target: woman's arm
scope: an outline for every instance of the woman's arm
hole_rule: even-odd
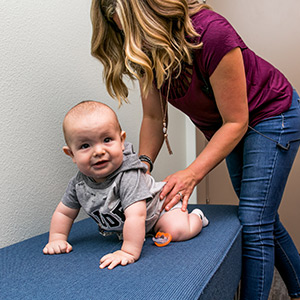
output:
[[[167,177],[166,179],[167,183],[164,187],[161,196],[162,200],[166,195],[165,205],[166,211],[175,205],[180,199],[179,192],[183,195],[183,211],[187,206],[188,200],[195,186],[232,151],[247,131],[248,125],[248,107],[246,83],[245,73],[242,55],[240,48],[235,48],[226,54],[222,59],[210,78],[210,82],[213,89],[217,105],[223,121],[221,128],[217,131],[204,149],[192,164],[185,169]]]
[[[140,131],[139,146],[139,155],[146,155],[154,162],[162,146],[164,137],[162,129],[163,127],[163,120],[160,100],[158,91],[154,86],[147,96],[142,96],[143,117]]]

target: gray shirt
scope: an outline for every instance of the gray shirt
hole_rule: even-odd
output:
[[[112,232],[122,232],[125,219],[124,210],[132,204],[138,201],[146,200],[147,209],[146,226],[146,232],[149,232],[158,220],[163,202],[159,198],[159,194],[165,182],[155,182],[152,176],[146,174],[147,168],[145,164],[140,161],[136,153],[134,152],[132,144],[125,142],[125,149],[123,152],[123,162],[119,169],[109,175],[104,182],[97,183],[90,178],[79,171],[70,181],[66,191],[62,199],[62,203],[68,207],[76,209],[83,208],[87,214],[95,220],[99,226],[100,232],[106,235]]]

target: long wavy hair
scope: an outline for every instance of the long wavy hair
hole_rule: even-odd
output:
[[[120,106],[123,101],[128,102],[128,89],[123,80],[124,75],[133,80],[137,78],[141,83],[141,90],[143,95],[147,95],[155,79],[158,88],[173,74],[180,74],[182,61],[192,65],[192,51],[202,46],[199,42],[199,36],[193,28],[190,17],[203,8],[210,9],[206,4],[200,4],[198,0],[93,0],[91,8],[91,18],[93,29],[91,44],[91,54],[101,61],[104,67],[103,77],[108,93],[114,98],[118,99]],[[121,31],[112,18],[116,12],[122,26]]]

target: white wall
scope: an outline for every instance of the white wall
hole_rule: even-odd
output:
[[[89,12],[90,8],[90,1],[76,0],[55,1],[19,0],[1,1],[0,20],[1,35],[0,52],[1,61],[0,72],[0,91],[1,95],[0,128],[0,248],[44,232],[48,231],[51,216],[65,189],[68,181],[76,170],[69,158],[63,154],[61,149],[64,144],[61,128],[62,119],[69,108],[82,100],[93,99],[102,101],[117,109],[117,103],[108,97],[102,80],[102,69],[100,63],[90,56],[90,46],[91,28]],[[185,139],[185,118],[178,112],[170,109],[170,140],[175,154],[170,158],[164,148],[155,166],[154,176],[158,179],[162,179],[170,173],[185,166],[185,144],[181,141]],[[127,139],[134,143],[137,150],[139,125],[141,120],[141,111],[138,88],[136,85],[130,93],[131,105],[125,105],[117,112],[123,127],[127,132]]]

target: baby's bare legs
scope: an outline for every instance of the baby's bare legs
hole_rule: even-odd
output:
[[[190,239],[194,237],[199,234],[202,229],[202,220],[197,214],[185,212],[178,208],[172,210],[165,213],[158,221],[154,228],[155,232],[159,231],[169,233],[172,235],[172,241],[182,241]]]

